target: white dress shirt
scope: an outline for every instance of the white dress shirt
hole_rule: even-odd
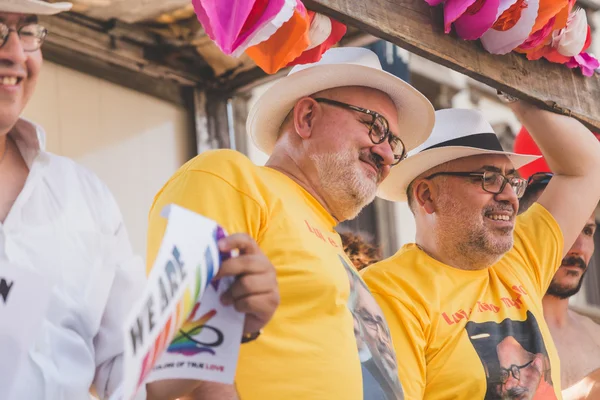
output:
[[[89,399],[89,386],[94,385],[100,398],[107,398],[120,382],[122,375],[122,332],[124,319],[134,301],[142,290],[145,279],[144,265],[139,258],[134,257],[118,206],[106,186],[92,173],[69,159],[44,151],[45,136],[41,128],[21,118],[9,135],[16,143],[30,170],[26,183],[0,229],[0,261],[33,269],[54,284],[46,317],[15,383],[16,399],[39,400],[70,400]]]

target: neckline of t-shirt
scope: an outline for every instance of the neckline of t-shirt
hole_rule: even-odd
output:
[[[321,216],[325,221],[326,224],[331,227],[333,233],[335,226],[339,223],[325,208],[319,201],[302,186],[294,180],[284,173],[276,169],[266,166],[261,167],[266,171],[272,172],[275,175],[279,176],[284,180],[290,183],[299,190],[310,203],[310,206],[315,209],[315,212]]]
[[[451,273],[462,274],[471,277],[478,277],[488,275],[490,267],[480,270],[467,270],[456,268],[452,266],[446,264],[436,259],[431,256],[416,243],[411,243],[406,245],[406,251],[416,251],[420,253],[429,260],[428,261],[438,267],[453,272]]]

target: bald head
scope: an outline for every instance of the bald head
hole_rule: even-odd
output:
[[[380,143],[374,143],[371,136],[374,119],[373,112],[384,117],[391,133],[398,136],[398,116],[396,106],[387,94],[371,88],[351,86],[324,90],[298,100],[281,126],[279,136],[268,165],[278,164],[280,170],[299,169],[298,173],[304,177],[307,185],[324,201],[334,216],[340,220],[350,219],[356,216],[360,210],[374,199],[378,184],[387,176],[395,158],[388,137]]]

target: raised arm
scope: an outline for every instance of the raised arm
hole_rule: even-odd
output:
[[[575,241],[585,223],[596,206],[600,198],[600,143],[588,129],[575,119],[540,109],[523,101],[519,101],[509,104],[513,111],[530,133],[532,137],[541,150],[551,170],[555,174],[538,201],[542,205],[551,213],[561,228],[564,240],[563,256]]]

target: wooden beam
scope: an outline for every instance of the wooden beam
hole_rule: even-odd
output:
[[[42,50],[46,59],[64,66],[105,79],[114,83],[140,91],[180,105],[184,104],[181,91],[182,87],[211,85],[201,74],[202,68],[197,66],[195,71],[190,71],[189,65],[202,62],[200,56],[186,63],[169,56],[169,51],[175,51],[167,45],[158,42],[157,37],[122,23],[112,23],[104,24],[76,14],[66,14],[58,16],[41,18],[41,22],[50,31]]]
[[[465,74],[488,85],[529,101],[547,109],[570,114],[593,129],[600,129],[600,108],[597,103],[600,98],[600,75],[585,77],[578,71],[568,69],[565,65],[552,64],[544,60],[530,61],[518,54],[511,54],[503,56],[492,55],[484,51],[479,43],[460,40],[443,32],[443,18],[440,7],[432,8],[422,0],[372,0],[367,2],[358,0],[304,0],[305,5],[310,9],[326,14],[344,23],[355,26],[363,31],[394,43],[412,52]]]
[[[152,19],[166,12],[170,12],[190,6],[190,0],[112,0],[106,1],[100,6],[90,6],[85,9],[85,14],[95,19],[107,20],[117,18],[124,22],[133,23]]]

